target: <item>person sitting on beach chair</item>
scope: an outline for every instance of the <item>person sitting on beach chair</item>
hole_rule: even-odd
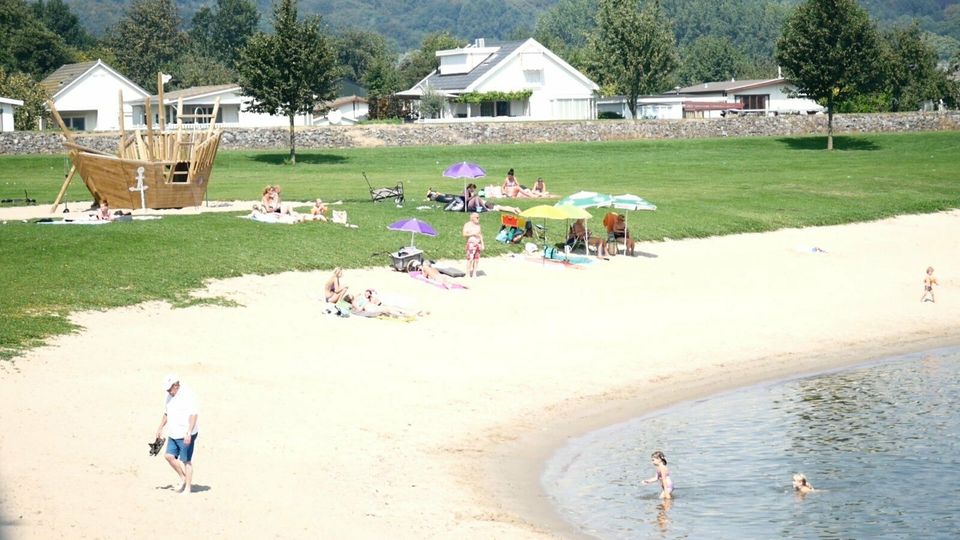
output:
[[[569,230],[566,245],[570,247],[572,252],[579,245],[587,246],[588,253],[590,248],[594,248],[599,258],[607,258],[606,246],[606,242],[602,237],[589,235],[586,226],[585,220],[581,218],[574,221]]]
[[[609,212],[604,218],[603,223],[607,231],[608,237],[608,242],[612,244],[613,249],[617,249],[618,242],[622,239],[625,245],[626,254],[630,256],[634,255],[635,242],[626,227],[625,216],[614,212]],[[611,251],[608,246],[608,252]]]

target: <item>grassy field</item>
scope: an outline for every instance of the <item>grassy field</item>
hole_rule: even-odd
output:
[[[435,238],[418,237],[416,243],[432,258],[460,258],[462,214],[417,209],[428,187],[457,193],[462,181],[442,178],[442,170],[455,161],[471,160],[487,168],[490,183],[500,183],[508,168],[514,167],[522,184],[531,185],[537,176],[543,176],[550,191],[564,195],[580,190],[641,195],[659,206],[657,213],[633,213],[630,222],[635,238],[646,240],[674,239],[868,220],[906,213],[932,212],[960,206],[960,132],[837,137],[835,152],[826,152],[821,137],[716,139],[565,144],[384,148],[300,152],[295,168],[284,164],[285,151],[219,153],[208,196],[212,200],[255,200],[266,183],[281,184],[285,202],[321,197],[327,201],[343,200],[355,230],[317,222],[293,226],[269,226],[238,219],[235,215],[168,216],[161,220],[96,227],[51,227],[13,221],[0,226],[0,358],[37,344],[49,335],[71,331],[66,315],[72,310],[105,308],[158,299],[189,303],[187,293],[208,279],[280,271],[387,265],[388,253],[408,243],[409,236],[384,230],[389,222],[412,215],[432,223],[441,234]],[[57,194],[65,172],[64,156],[15,156],[0,158],[0,199],[30,197],[48,205]],[[362,170],[378,188],[403,180],[409,199],[403,208],[370,201]],[[499,214],[482,215],[490,255],[519,249],[491,241],[499,225]],[[90,201],[82,182],[73,182],[67,201]],[[553,240],[563,240],[563,225],[547,225]],[[590,229],[601,230],[599,219],[594,219]],[[528,207],[538,202],[520,201],[519,206]]]

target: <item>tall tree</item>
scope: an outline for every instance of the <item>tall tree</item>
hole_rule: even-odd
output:
[[[79,48],[87,47],[93,43],[93,39],[79,22],[79,18],[74,14],[63,0],[38,0],[33,6],[34,13],[37,19],[43,23],[45,27],[63,39],[66,44]]]
[[[33,130],[37,128],[39,119],[43,117],[46,112],[46,102],[48,95],[33,78],[23,73],[7,73],[0,67],[0,96],[21,100],[24,102],[23,106],[16,108],[14,112],[14,128],[21,131]]]
[[[561,0],[541,15],[537,22],[534,32],[534,36],[537,40],[577,69],[585,72],[589,67],[589,52],[588,48],[589,38],[595,27],[596,0]]]
[[[196,53],[211,56],[230,67],[234,66],[242,49],[250,38],[255,33],[260,20],[260,16],[256,6],[251,0],[217,0],[215,8],[202,7],[194,15],[191,26],[190,35]]]
[[[657,0],[641,8],[637,0],[599,0],[596,18],[596,30],[591,39],[596,65],[595,77],[603,84],[611,83],[616,90],[625,94],[632,116],[636,118],[637,98],[641,95],[659,92],[669,85],[670,76],[678,64],[674,37],[669,20],[664,15]]]
[[[727,37],[706,35],[699,38],[682,50],[682,60],[678,75],[679,83],[685,86],[703,82],[729,80],[736,77],[743,78],[747,61],[744,54],[739,51]]]
[[[296,161],[294,121],[297,114],[312,114],[318,102],[329,101],[335,97],[338,74],[333,52],[326,37],[320,33],[321,20],[318,16],[298,21],[296,0],[279,0],[274,9],[273,18],[273,34],[258,33],[252,37],[242,51],[237,66],[244,94],[254,99],[247,110],[276,115],[283,115],[289,117],[290,164],[295,165]]]
[[[171,0],[134,0],[128,9],[123,19],[112,29],[109,43],[116,56],[120,70],[137,83],[147,88],[154,87],[157,72],[162,69],[171,69],[174,61],[185,52],[186,34],[180,30],[181,23],[176,4]]]
[[[882,84],[882,70],[878,60],[880,53],[878,34],[865,10],[854,0],[804,0],[788,18],[776,46],[776,58],[802,94],[826,104],[828,115],[827,150],[833,150],[833,116],[836,106],[860,94],[868,93]]]
[[[937,100],[942,97],[940,85],[942,74],[937,68],[938,57],[935,50],[926,42],[918,24],[914,22],[911,26],[892,29],[885,34],[893,60],[887,64],[888,86],[891,101],[890,106],[891,111],[918,110],[926,100]]]
[[[11,72],[24,72],[36,78],[41,77],[69,62],[71,57],[62,39],[48,29],[36,18],[32,9],[22,0],[0,0],[0,66]]]
[[[366,30],[350,29],[342,32],[333,40],[337,63],[341,70],[342,75],[354,81],[363,83],[368,71],[379,61],[392,61],[393,56],[390,51],[385,38],[380,34]]]

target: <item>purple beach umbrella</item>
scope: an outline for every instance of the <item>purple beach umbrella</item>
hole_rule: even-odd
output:
[[[471,162],[463,161],[449,166],[443,173],[443,177],[456,178],[460,178],[464,179],[463,191],[462,193],[465,197],[466,187],[466,179],[473,179],[486,176],[486,172],[483,168],[476,164]],[[466,206],[468,201],[464,200],[464,211],[466,211]]]
[[[421,234],[432,237],[437,235],[437,233],[430,224],[419,220],[415,218],[409,218],[395,222],[387,226],[388,230],[396,231],[411,232],[411,247],[415,247],[414,242],[414,234]]]

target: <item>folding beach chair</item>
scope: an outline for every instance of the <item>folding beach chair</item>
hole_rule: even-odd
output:
[[[365,172],[362,173],[362,174],[368,186],[370,195],[373,202],[377,202],[388,199],[393,199],[396,204],[402,204],[404,200],[403,184],[399,180],[393,188],[374,188],[370,182]]]

